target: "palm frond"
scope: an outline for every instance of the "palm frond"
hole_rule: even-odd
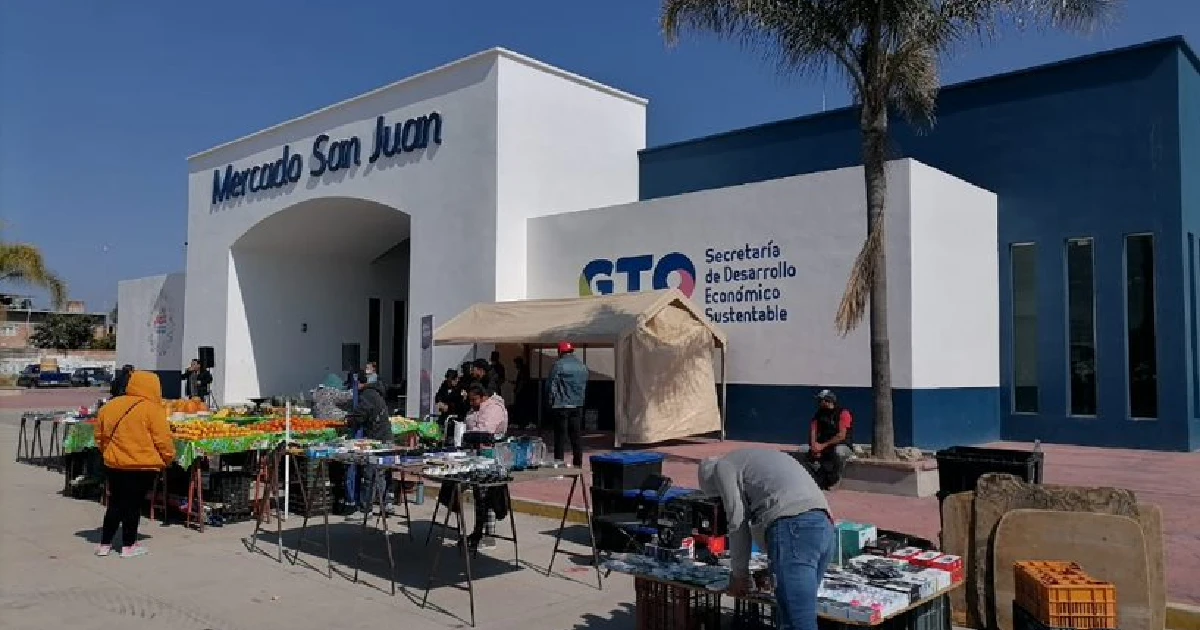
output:
[[[1107,27],[1125,4],[1124,0],[943,0],[941,10],[947,22],[960,26],[959,37],[969,29],[987,37],[996,34],[1002,25],[1010,24],[1018,28],[1056,29],[1086,33]]]
[[[844,338],[856,329],[865,317],[875,276],[875,254],[883,245],[882,226],[869,233],[854,262],[835,318],[835,327],[839,335]]]
[[[0,282],[6,281],[44,289],[49,292],[55,308],[60,308],[65,304],[67,297],[66,283],[46,266],[41,251],[33,245],[18,243],[0,243]]]
[[[863,78],[855,45],[857,24],[846,19],[851,7],[872,4],[863,0],[836,2],[828,0],[664,0],[659,22],[668,45],[675,45],[683,33],[702,33],[737,42],[746,49],[754,51],[778,67],[782,74],[800,74],[824,78],[832,72],[847,78],[854,95],[863,89]]]

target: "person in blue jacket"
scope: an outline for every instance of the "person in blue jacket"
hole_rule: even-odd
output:
[[[547,395],[554,418],[554,460],[564,461],[564,438],[569,438],[572,451],[572,466],[577,468],[582,466],[583,460],[581,437],[585,397],[589,373],[587,366],[575,356],[573,344],[563,341],[558,344],[558,359],[554,364],[546,381]]]

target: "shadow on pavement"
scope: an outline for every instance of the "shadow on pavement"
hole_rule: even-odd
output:
[[[80,538],[91,544],[96,545],[100,544],[101,532],[100,528],[92,528],[75,532],[75,536]],[[143,541],[151,539],[152,537],[143,533],[141,529],[146,523],[144,519],[142,523],[139,527],[139,531],[137,539],[139,543]],[[120,544],[121,532],[119,528],[114,545],[114,550],[120,551]]]
[[[387,549],[382,529],[375,526],[374,516],[364,532],[361,521],[349,521],[331,515],[328,528],[330,545],[329,557],[334,575],[353,581],[356,567],[361,583],[384,594],[391,594]],[[395,569],[396,592],[419,605],[424,595],[435,554],[439,549],[439,535],[435,529],[429,544],[425,544],[431,521],[413,519],[412,536],[402,518],[390,518],[388,524]],[[437,573],[427,607],[464,622],[468,608],[466,570],[459,547],[454,543],[455,532],[450,529],[441,544]],[[309,568],[321,574],[327,573],[324,526],[320,516],[310,522],[301,548],[301,530],[293,523],[303,518],[294,516],[283,531],[284,562]],[[521,564],[513,561],[512,541],[497,540],[495,549],[481,551],[470,558],[471,573],[477,589],[491,579],[524,570]],[[278,559],[278,537],[271,524],[258,534],[255,552],[270,560]],[[461,592],[461,598],[446,603],[454,612],[438,607],[434,601],[446,587]],[[248,536],[242,540],[249,550],[252,540]],[[500,528],[497,534],[508,535],[506,528]],[[523,546],[520,551],[527,553],[529,548]],[[359,559],[360,544],[363,557]]]
[[[633,605],[626,603],[611,612],[609,618],[589,613],[583,615],[583,622],[575,625],[573,630],[633,630],[636,626],[636,619]]]

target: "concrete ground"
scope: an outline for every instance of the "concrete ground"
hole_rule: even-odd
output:
[[[78,630],[121,628],[125,630],[254,630],[312,628],[374,629],[398,624],[407,629],[464,628],[470,618],[467,591],[440,585],[431,593],[429,609],[419,606],[433,547],[423,545],[433,501],[415,509],[413,530],[418,542],[409,541],[401,524],[393,542],[397,563],[397,595],[389,596],[386,563],[369,563],[360,584],[338,574],[326,578],[321,548],[307,546],[296,565],[275,562],[273,535],[261,546],[265,552],[249,552],[241,540],[254,530],[253,522],[208,529],[203,533],[143,520],[142,534],[152,554],[138,559],[92,556],[103,508],[98,503],[61,496],[62,476],[44,469],[14,462],[17,413],[0,411],[0,555],[0,627],[17,630],[69,627]],[[517,515],[521,559],[532,564],[514,568],[512,544],[502,542],[475,563],[478,628],[621,630],[634,627],[632,579],[613,574],[598,591],[587,548],[572,542],[565,547],[580,556],[558,556],[554,576],[545,576],[557,521]],[[331,527],[336,570],[352,574],[359,527],[334,518]],[[461,573],[462,565],[447,542],[442,556],[443,576]],[[383,557],[382,535],[370,537],[367,553]],[[586,539],[586,531],[576,527],[568,532],[572,540]],[[295,516],[286,525],[293,533],[301,521]],[[285,541],[291,546],[296,535],[285,533]]]
[[[1053,445],[1042,445],[1046,454],[1045,483],[1121,487],[1133,490],[1140,501],[1159,504],[1164,512],[1168,597],[1170,601],[1200,606],[1200,530],[1195,525],[1200,516],[1200,453],[1175,453]],[[839,518],[874,523],[883,528],[905,532],[936,540],[940,526],[936,500],[888,496],[835,490],[829,496],[832,509]],[[706,441],[689,441],[655,447],[668,456],[663,471],[681,486],[696,486],[696,464],[703,458],[743,447],[792,448],[788,445]],[[84,390],[28,391],[19,396],[0,397],[0,409],[55,408],[64,409],[94,402],[95,392]],[[568,486],[560,483],[522,484],[513,487],[514,498],[560,505],[565,500]],[[589,436],[588,451],[592,453],[611,450],[611,436]],[[1029,444],[999,443],[994,446],[1027,449]],[[582,507],[582,497],[577,493],[572,505]]]
[[[1063,445],[1042,445],[1045,455],[1044,482],[1049,484],[1118,487],[1133,490],[1140,502],[1157,504],[1163,509],[1168,601],[1200,605],[1200,528],[1196,527],[1200,514],[1200,453],[1170,453],[1134,450],[1094,448]],[[836,490],[827,494],[832,510],[838,518],[875,524],[882,528],[906,533],[937,541],[940,529],[937,498],[914,498]],[[753,447],[791,450],[795,445],[765,444],[727,441],[693,440],[652,447],[666,455],[663,472],[682,487],[697,487],[697,465],[702,459],[740,448]],[[565,500],[566,490],[559,485],[531,483],[513,487],[515,498],[558,504]],[[587,449],[592,453],[612,450],[610,436],[592,436]],[[1031,444],[997,443],[994,447],[1030,450]],[[582,498],[577,495],[572,505],[582,508]]]

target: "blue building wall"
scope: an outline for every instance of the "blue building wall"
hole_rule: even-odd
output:
[[[1191,386],[1187,338],[1188,294],[1184,291],[1186,234],[1181,236],[1181,205],[1187,196],[1190,228],[1200,240],[1200,186],[1194,181],[1181,188],[1181,151],[1195,174],[1200,166],[1200,123],[1194,113],[1181,129],[1181,115],[1200,107],[1200,85],[1190,51],[1181,39],[1171,39],[949,87],[940,94],[937,128],[923,135],[898,122],[893,127],[894,157],[911,157],[998,193],[1001,297],[1001,380],[999,392],[896,391],[897,441],[927,447],[978,442],[995,438],[1171,450],[1194,449],[1200,386]],[[844,167],[860,164],[858,131],[854,111],[840,110],[648,150],[641,153],[641,196],[647,199]],[[1151,421],[1129,420],[1127,389],[1124,236],[1151,232],[1155,237],[1159,395],[1159,419]],[[1068,416],[1068,359],[1066,330],[1065,241],[1077,237],[1093,237],[1096,317],[1097,416],[1084,418]],[[1038,363],[1040,414],[1011,413],[1012,311],[1009,244],[1037,243]],[[795,441],[795,423],[771,418],[782,410],[811,408],[810,383],[795,387],[731,386],[728,424],[733,438]],[[870,439],[870,392],[849,392],[847,401],[860,419],[856,433]]]
[[[1180,150],[1183,254],[1182,265],[1185,284],[1185,309],[1184,326],[1188,352],[1191,359],[1188,364],[1186,388],[1189,402],[1187,412],[1190,429],[1190,449],[1200,449],[1200,294],[1200,191],[1200,62],[1190,50],[1182,47],[1177,54],[1177,65],[1179,73],[1180,137]]]

